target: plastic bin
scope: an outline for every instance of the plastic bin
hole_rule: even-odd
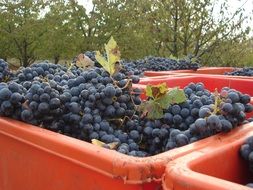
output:
[[[202,82],[208,90],[213,91],[217,88],[219,90],[226,86],[237,90],[243,92],[241,93],[246,93],[252,96],[253,96],[253,80],[247,79],[232,78],[228,78],[221,76],[185,76],[183,77],[167,77],[147,78],[142,78],[139,83],[139,84],[144,85],[149,85],[147,84],[154,85],[159,84],[165,82],[166,82],[168,87],[173,87],[177,86],[181,88],[185,87],[187,85],[191,82],[197,83],[198,82]],[[134,85],[135,87],[139,87],[143,88],[143,86]]]
[[[207,138],[180,148],[174,149],[155,156],[143,158],[137,158],[121,154],[115,151],[102,148],[80,140],[69,137],[21,122],[6,118],[0,118],[0,189],[7,190],[25,189],[26,190],[42,190],[46,189],[59,190],[99,189],[117,190],[132,189],[136,190],[143,189],[161,189],[161,178],[164,173],[165,167],[169,162],[175,159],[204,147],[211,143]],[[166,81],[171,87],[186,85],[193,79],[189,78],[184,80],[178,80]],[[134,85],[143,88],[146,85]],[[200,82],[198,77],[195,82]],[[158,83],[164,81],[155,81]]]
[[[7,190],[25,189],[26,190],[43,190],[47,189],[54,190],[66,190],[99,189],[117,190],[132,189],[137,190],[144,189],[151,190],[155,189],[159,190],[161,187],[161,178],[164,172],[166,164],[170,161],[207,145],[210,142],[204,140],[151,157],[139,158],[124,155],[115,151],[99,147],[86,142],[40,128],[7,118],[0,118],[0,189]]]
[[[227,72],[230,72],[236,69],[237,68],[231,67],[202,67],[195,71],[193,70],[183,70],[165,71],[146,71],[144,72],[144,76],[149,76],[147,77],[156,76],[169,75],[173,75],[182,73],[193,74],[211,74],[216,75],[214,74],[222,75]]]
[[[186,79],[188,82],[185,82],[184,78],[176,79],[175,81],[175,78],[166,78],[166,80],[162,81],[164,80],[159,79],[160,81],[159,83],[155,82],[155,84],[159,84],[160,83],[165,82],[169,83],[170,86],[168,87],[174,87],[179,86],[177,87],[183,88],[187,85],[189,84],[189,78],[190,77],[186,77]],[[253,81],[252,81],[249,87],[245,89],[242,91],[241,92],[249,94],[251,96],[251,100],[250,102],[253,106],[253,89],[251,89],[251,87],[253,83]],[[209,80],[207,80],[206,84],[204,80],[197,81],[199,80],[193,82],[202,82],[205,84],[205,88],[209,90],[214,91],[215,88],[213,87],[212,83],[209,82]],[[144,92],[146,85],[142,84],[133,84],[134,88],[138,88],[142,90]],[[221,82],[223,83],[218,83],[218,89],[220,90],[221,88],[226,86],[226,83],[225,83]],[[239,87],[237,86],[240,84],[233,85],[235,84],[233,81],[231,88],[238,90]],[[252,117],[253,117],[253,112],[251,112],[246,114],[247,118]],[[144,99],[147,98],[145,94],[143,92],[140,97]],[[153,83],[153,82],[149,80],[145,82],[148,84]],[[222,79],[217,79],[220,80],[224,80]],[[217,82],[218,81],[214,82],[216,84]],[[219,84],[223,84],[224,85],[219,85]],[[142,83],[146,83],[144,82],[142,81]],[[198,76],[197,78],[199,78]],[[233,78],[232,80],[234,80]],[[247,83],[248,85],[248,82]]]
[[[240,157],[239,152],[240,147],[246,139],[248,137],[253,135],[253,122],[250,123],[227,134],[220,134],[209,138],[212,143],[202,149],[200,149],[189,154],[172,161],[167,165],[165,174],[163,178],[163,186],[164,190],[233,190],[252,189],[245,186],[244,185],[253,181],[253,175],[249,172],[247,162]]]
[[[175,73],[167,75],[153,76],[141,78],[142,80],[147,79],[161,79],[171,77],[179,77],[194,76],[211,77],[218,77],[229,78],[244,79],[248,79],[253,80],[253,77],[249,76],[236,76],[228,75],[212,74],[204,74],[188,73]]]

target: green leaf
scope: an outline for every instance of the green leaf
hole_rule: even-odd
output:
[[[145,91],[146,96],[149,97],[154,98],[153,95],[152,90],[151,86],[152,87],[151,85],[147,85]]]
[[[170,102],[171,98],[168,93],[167,95],[166,93],[166,95],[156,100],[157,104],[158,102],[159,104],[160,105],[162,109],[166,109],[172,104]]]
[[[148,111],[147,117],[150,119],[161,119],[163,116],[163,110],[159,103],[155,102],[153,102],[152,105],[152,109],[151,109],[149,113]]]
[[[147,116],[147,118],[152,119],[159,119],[163,117],[163,110],[160,106],[159,103],[158,103],[154,100],[150,100],[145,102],[140,106],[140,111],[142,111],[144,116]]]
[[[105,70],[109,72],[108,64],[107,60],[103,57],[99,51],[96,51],[95,57],[96,59],[99,63]]]
[[[168,89],[166,83],[161,83],[163,84],[155,85],[147,85],[146,90],[145,88],[146,94],[146,96],[150,97],[155,99],[163,96],[167,93]]]
[[[97,51],[95,57],[96,59],[104,69],[112,75],[119,70],[120,66],[119,64],[120,58],[120,52],[117,44],[115,40],[114,40],[112,36],[111,38],[107,44],[105,44],[105,49],[107,56],[107,60],[103,57],[99,51]]]
[[[145,102],[141,104],[140,109],[143,113],[143,115],[147,116],[150,119],[159,119],[163,117],[163,110],[168,108],[170,105],[174,104],[178,104],[186,101],[186,97],[184,91],[178,88],[175,88],[168,90],[166,83],[165,83],[158,85],[154,86],[148,85],[146,88],[146,95],[153,98],[154,99]]]
[[[176,88],[171,89],[168,93],[168,97],[169,96],[168,100],[170,104],[176,104],[181,103],[186,101],[186,97],[184,91],[182,89]]]
[[[108,43],[109,44],[105,44],[105,48],[108,60],[108,62],[111,67],[110,67],[112,75],[114,72],[114,68],[115,70],[114,65],[115,63],[120,61],[120,54],[118,46],[116,42],[113,37],[111,37]]]

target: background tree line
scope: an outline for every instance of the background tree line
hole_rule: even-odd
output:
[[[238,7],[236,11],[230,14],[228,12],[228,4],[226,0],[220,3],[218,14],[215,7],[220,0],[140,0],[136,1],[122,0],[93,0],[93,5],[92,10],[88,13],[85,8],[74,0],[0,0],[0,57],[5,59],[14,58],[18,59],[21,66],[27,66],[36,60],[47,59],[53,59],[56,64],[61,60],[70,60],[79,53],[89,50],[100,50],[105,42],[113,35],[120,46],[122,57],[128,59],[135,59],[142,58],[148,55],[179,58],[191,54],[201,59],[203,63],[208,65],[229,66],[235,66],[253,63],[252,39],[249,34],[251,28],[246,26],[249,19],[245,14],[242,7]]]

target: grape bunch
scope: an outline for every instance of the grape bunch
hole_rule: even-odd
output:
[[[220,94],[216,95],[205,89],[204,83],[191,83],[184,88],[184,92],[187,98],[185,102],[178,104],[174,104],[164,110],[162,119],[150,119],[144,115],[136,108],[144,102],[140,99],[141,90],[132,88],[132,83],[138,83],[140,78],[132,73],[127,73],[124,69],[111,75],[103,68],[96,67],[85,70],[74,65],[68,68],[65,66],[43,62],[34,64],[26,68],[22,68],[13,74],[9,81],[0,83],[0,116],[9,117],[69,136],[89,142],[96,140],[100,141],[104,143],[103,147],[111,149],[111,143],[115,145],[112,149],[124,154],[141,157],[154,155],[178,147],[191,143],[222,131],[226,132],[246,121],[245,118],[245,113],[252,111],[253,107],[249,102],[250,97],[235,90],[227,88],[222,89]]]
[[[242,158],[248,162],[249,168],[249,170],[252,174],[253,172],[253,136],[251,136],[246,139],[245,143],[241,145],[240,150],[240,154]],[[249,187],[253,188],[253,183],[250,183],[245,186]]]
[[[235,70],[230,72],[226,72],[225,75],[240,76],[253,76],[253,68],[251,67],[244,67],[246,68],[236,69]]]
[[[245,112],[252,112],[253,106],[249,103],[250,99],[249,95],[238,92],[232,89],[226,88],[222,89],[221,94],[219,95],[212,94],[210,91],[206,90],[203,83],[200,82],[195,84],[191,83],[183,89],[188,99],[184,102],[179,104],[174,104],[164,111],[164,114],[162,119],[153,120],[145,118],[139,118],[139,123],[143,126],[143,130],[140,134],[142,140],[140,143],[141,147],[150,155],[154,155],[174,148],[183,146],[188,144],[221,132],[227,132],[240,125],[245,122]],[[215,106],[215,98],[219,98],[219,104]],[[238,95],[239,99],[235,98],[236,95]],[[216,113],[213,112],[217,109]]]
[[[146,156],[144,152],[140,151],[135,133],[131,131],[123,131],[124,125],[130,125],[130,121],[135,115],[135,107],[141,103],[140,92],[136,89],[132,90],[131,85],[139,82],[139,76],[127,76],[123,73],[119,72],[111,76],[102,68],[95,67],[89,70],[84,70],[74,66],[69,69],[63,66],[53,64],[46,62],[32,64],[30,67],[22,68],[15,73],[11,81],[5,83],[1,83],[0,90],[0,115],[10,117],[57,132],[76,138],[90,142],[95,138],[107,144],[117,142],[119,151],[135,155]],[[127,152],[125,150],[124,143],[130,145]]]
[[[10,76],[11,73],[10,72],[7,62],[6,62],[2,59],[0,59],[0,82],[2,82],[7,81]]]
[[[179,70],[197,70],[200,66],[200,64],[192,59],[191,57],[183,59],[176,60],[176,59],[167,58],[159,57],[154,57],[150,56],[143,59],[134,61],[123,61],[123,65],[127,71],[132,72],[137,74],[138,73],[142,73],[145,71],[160,71]]]
[[[205,137],[220,132],[227,132],[240,125],[243,124],[246,118],[246,113],[252,112],[253,108],[250,102],[250,96],[246,94],[243,94],[233,89],[226,88],[221,89],[220,101],[216,108],[216,113],[214,110],[214,106],[204,106],[199,109],[199,117],[190,128],[191,132],[199,138]],[[215,97],[212,98],[215,99]]]
[[[193,61],[193,58],[189,56],[188,58],[178,60],[169,58],[157,57],[150,56],[148,57],[143,58],[145,59],[133,60],[122,60],[121,63],[125,71],[125,74],[136,75],[142,75],[144,71],[158,71],[179,70],[185,70],[183,69],[192,70],[197,70],[200,66],[200,65],[197,61]],[[90,51],[86,51],[84,54],[90,58],[95,64],[95,66],[100,67],[99,63],[96,61],[95,56],[95,52]]]

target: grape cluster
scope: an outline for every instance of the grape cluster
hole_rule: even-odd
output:
[[[95,57],[95,51],[87,51],[83,54],[88,57],[93,61],[95,66],[97,67],[101,67],[101,66],[97,61]]]
[[[246,68],[236,69],[235,70],[230,72],[226,72],[225,75],[241,76],[253,76],[253,68],[251,67],[244,67]]]
[[[144,147],[147,147],[147,152],[151,155],[157,154],[161,152],[185,145],[218,133],[219,132],[228,132],[233,128],[242,124],[245,120],[245,112],[252,112],[253,106],[249,103],[250,99],[249,95],[243,94],[232,89],[224,88],[219,96],[221,102],[217,106],[217,113],[214,113],[215,105],[215,95],[206,90],[203,83],[191,83],[184,88],[184,91],[187,97],[187,101],[180,104],[175,104],[171,106],[164,112],[164,117],[160,120],[154,120],[144,119],[143,123],[144,127],[142,136]],[[240,99],[235,98],[236,94]]]
[[[0,82],[8,80],[8,77],[9,79],[11,73],[10,72],[7,62],[6,62],[2,59],[0,59]]]
[[[112,76],[102,68],[95,67],[89,70],[84,70],[74,66],[69,69],[63,66],[53,64],[46,62],[34,64],[26,68],[22,68],[15,73],[11,81],[6,83],[1,83],[0,90],[0,115],[10,117],[60,133],[90,142],[93,139],[98,139],[105,143],[119,142],[118,151],[133,155],[144,156],[147,154],[139,150],[136,134],[132,131],[123,130],[125,125],[131,125],[130,119],[135,117],[135,106],[141,104],[140,93],[137,89],[131,90],[131,83],[139,83],[139,77],[135,76],[125,76],[122,72],[117,73]],[[124,144],[129,145],[126,152]],[[138,130],[142,129],[139,125]]]
[[[219,104],[216,109],[216,114],[214,111],[214,106],[204,106],[199,109],[199,118],[195,121],[193,125],[189,126],[192,133],[197,135],[198,138],[209,136],[218,132],[227,132],[240,125],[243,124],[246,118],[246,113],[252,112],[253,108],[250,102],[250,96],[246,94],[243,94],[233,89],[230,89],[226,87],[221,90]],[[212,98],[215,99],[215,97]],[[218,104],[218,99],[217,102]]]
[[[198,140],[190,132],[189,126],[193,124],[199,116],[199,108],[205,105],[209,105],[213,103],[213,101],[211,98],[211,94],[208,90],[204,89],[204,85],[201,83],[193,84],[195,83],[191,83],[184,88],[185,93],[187,97],[187,101],[183,103],[179,104],[174,104],[164,111],[164,115],[162,119],[153,121],[146,119],[144,125],[143,137],[145,140],[146,147],[148,148],[148,152],[152,155],[168,150],[185,145],[189,143]]]
[[[185,59],[181,59],[179,60],[167,58],[150,56],[148,57],[143,58],[145,59],[133,60],[123,60],[121,63],[123,67],[126,72],[124,73],[128,73],[132,75],[142,75],[144,71],[159,71],[178,70],[185,70],[183,69],[190,70],[197,70],[200,66],[200,64],[192,59],[192,57],[188,57]],[[94,61],[95,65],[99,67],[99,63],[96,61],[95,56],[95,52],[90,51],[86,51],[84,54],[89,57],[92,61]]]
[[[159,71],[178,70],[197,70],[200,66],[198,62],[194,62],[191,58],[182,59],[178,60],[174,59],[159,57],[154,57],[150,56],[140,60],[132,61],[124,61],[123,64],[126,69],[127,70],[131,72],[137,73],[137,72],[141,73],[145,71]]]
[[[248,162],[249,168],[249,170],[252,174],[253,172],[253,136],[252,136],[248,138],[247,138],[244,144],[241,145],[240,150],[240,154],[242,158]],[[253,188],[253,183],[250,183],[245,186],[249,187]]]
[[[187,97],[187,101],[179,104],[174,104],[165,110],[162,118],[155,120],[149,119],[136,109],[142,102],[139,89],[132,89],[131,84],[139,82],[139,77],[126,72],[125,70],[118,72],[111,76],[102,68],[95,67],[85,70],[74,65],[69,68],[61,65],[57,65],[46,62],[41,63],[33,64],[30,67],[22,68],[13,74],[10,81],[0,83],[0,116],[4,116],[9,117],[63,134],[89,142],[96,139],[105,143],[104,147],[110,148],[109,144],[116,143],[115,150],[121,153],[141,157],[153,155],[178,147],[191,143],[222,131],[228,131],[246,121],[245,118],[245,113],[253,110],[249,96],[228,88],[224,88],[218,96],[209,92],[202,83],[191,83],[183,89]],[[219,97],[219,101],[215,108],[217,97]]]

